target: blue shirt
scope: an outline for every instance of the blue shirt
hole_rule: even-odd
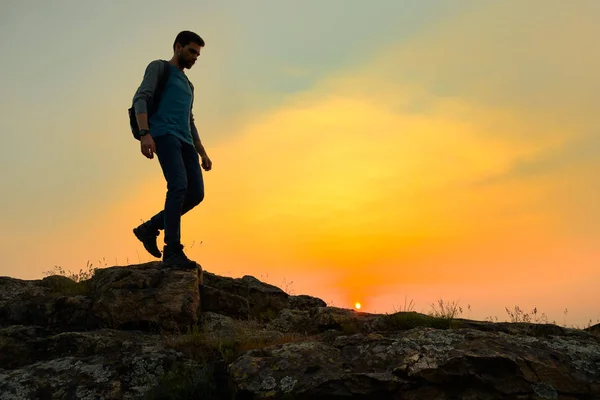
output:
[[[192,92],[189,81],[183,72],[171,64],[169,64],[170,74],[165,86],[157,109],[155,113],[151,115],[148,121],[151,135],[155,137],[167,134],[173,134],[183,141],[193,145],[190,118],[192,99]]]

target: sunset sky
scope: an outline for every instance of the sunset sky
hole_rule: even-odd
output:
[[[200,135],[213,163],[213,170],[204,174],[207,195],[201,205],[182,218],[182,238],[188,254],[210,272],[235,277],[251,275],[295,293],[320,297],[331,305],[350,308],[358,301],[365,312],[393,312],[412,299],[415,311],[427,312],[439,298],[472,307],[463,318],[508,317],[504,307],[536,308],[558,323],[582,326],[600,320],[600,26],[600,2],[545,0],[378,0],[369,2],[355,0],[151,1],[11,0],[0,3],[0,50],[3,55],[0,77],[0,253],[0,274],[29,280],[40,278],[56,264],[76,272],[90,262],[101,267],[152,261],[130,230],[163,207],[166,187],[157,159],[146,160],[130,132],[127,111],[148,62],[172,57],[172,40],[180,30],[194,30],[207,42],[197,63],[187,74],[196,87],[194,114]]]

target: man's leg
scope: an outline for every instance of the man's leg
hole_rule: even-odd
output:
[[[199,156],[194,147],[186,143],[182,143],[182,155],[187,177],[187,190],[181,213],[182,216],[199,204],[201,203],[204,198],[204,185],[202,173],[200,166]],[[164,229],[164,211],[161,211],[151,219],[155,228],[160,230]]]
[[[185,166],[188,184],[186,197],[182,209],[182,215],[186,213],[201,203],[204,198],[204,185],[199,156],[195,148],[191,144],[184,143],[182,149],[182,155]]]
[[[203,183],[201,179],[199,160],[195,148],[173,136],[167,135],[169,145],[163,147],[170,150],[162,153],[157,142],[157,154],[167,181],[167,193],[164,210],[150,220],[160,229],[160,221],[163,221],[165,233],[165,247],[163,253],[163,264],[167,266],[193,269],[197,268],[197,264],[185,255],[181,241],[181,216],[191,209],[201,201],[204,194]]]
[[[167,192],[165,202],[164,210],[156,215],[150,220],[152,225],[159,229],[163,228],[165,232],[164,240],[166,248],[177,249],[180,244],[180,224],[183,205],[186,197],[188,184],[187,179],[187,174],[183,158],[182,143],[178,138],[172,135],[164,135],[156,138],[156,153],[158,158],[165,178],[167,183]]]
[[[177,176],[171,172],[173,165],[177,165],[177,171],[182,171],[179,156],[173,164],[167,159],[175,154],[180,154],[184,166],[187,185],[184,200],[181,209],[180,216],[185,214],[199,204],[204,198],[204,183],[198,153],[194,147],[168,135],[169,140],[165,142],[170,145],[161,146],[157,143],[157,155],[168,183],[168,192],[164,210],[160,211],[147,222],[135,229],[144,229],[147,235],[145,241],[141,239],[148,251],[157,257],[161,257],[156,241],[158,231],[166,228],[165,233],[165,252],[163,259],[176,255],[176,260],[170,261],[180,264],[196,264],[184,255],[180,241],[181,234],[180,230],[181,218],[177,219],[168,212],[169,193],[174,191],[169,184],[169,175],[173,178]],[[170,218],[178,223],[173,228],[173,239],[169,234]],[[159,153],[162,149],[163,153],[162,162]],[[166,150],[179,148],[178,152]],[[177,147],[170,144],[176,140]],[[183,182],[182,178],[174,179]],[[171,154],[167,158],[164,153]],[[171,241],[172,245],[168,246]]]
[[[156,241],[159,229],[165,229],[165,247],[175,252],[180,248],[180,221],[183,205],[187,192],[187,174],[182,154],[182,142],[173,135],[166,135],[155,138],[156,148],[156,154],[167,182],[167,192],[164,209],[155,215],[148,221],[133,230],[149,252],[157,257],[161,257]]]
[[[179,143],[182,146],[181,153],[185,167],[187,179],[187,190],[181,213],[182,216],[199,204],[204,199],[204,183],[198,154],[194,147],[185,143]],[[161,253],[156,243],[159,230],[163,230],[165,226],[165,211],[162,210],[146,222],[133,230],[142,242],[148,251],[157,258],[161,258]],[[168,240],[165,236],[165,242]]]

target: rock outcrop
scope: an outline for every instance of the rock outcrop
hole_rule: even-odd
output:
[[[433,317],[413,312],[372,314],[328,306],[320,299],[306,295],[294,296],[250,276],[234,279],[198,270],[188,271],[165,269],[159,261],[145,264],[99,269],[91,279],[78,283],[60,275],[29,281],[0,276],[0,400],[25,399],[378,399],[490,399],[600,399],[600,339],[597,325],[584,330],[564,328],[553,324],[499,323]]]

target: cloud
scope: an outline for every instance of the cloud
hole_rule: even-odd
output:
[[[512,267],[501,264],[543,253],[548,246],[565,239],[563,227],[571,223],[572,210],[582,204],[595,220],[599,214],[583,197],[595,194],[581,181],[575,191],[581,198],[560,199],[548,196],[565,190],[565,177],[598,167],[593,155],[595,117],[586,101],[593,95],[589,85],[596,73],[597,54],[582,51],[592,45],[598,27],[583,7],[596,7],[593,3],[578,3],[578,12],[563,13],[565,8],[551,2],[543,10],[524,4],[515,12],[516,2],[488,5],[405,42],[382,50],[379,57],[329,76],[305,92],[288,97],[280,107],[255,117],[237,136],[221,143],[214,153],[219,163],[213,176],[213,196],[227,200],[218,207],[230,216],[222,234],[227,235],[233,225],[242,236],[250,237],[257,253],[274,247],[292,257],[339,269],[341,275],[354,276],[367,268],[371,285],[384,284],[393,273],[396,279],[474,279],[505,276]],[[484,272],[475,267],[495,258],[494,267]]]
[[[542,152],[531,158],[526,158],[515,161],[510,169],[499,175],[490,177],[479,184],[484,185],[489,185],[508,181],[514,179],[528,179],[530,180],[554,175],[569,170],[574,166],[581,166],[581,172],[586,172],[583,168],[587,169],[587,173],[597,175],[600,164],[596,161],[600,152],[600,137],[596,134],[590,134],[566,141],[559,147],[551,148],[546,151]]]
[[[590,179],[598,171],[597,144],[598,121],[596,116],[598,55],[593,49],[600,29],[593,17],[598,6],[592,2],[564,5],[560,2],[484,2],[472,11],[448,20],[405,41],[382,47],[377,57],[342,68],[286,98],[265,112],[257,108],[243,115],[243,124],[228,114],[236,133],[214,131],[205,142],[214,163],[214,170],[206,174],[206,198],[202,205],[183,221],[184,241],[204,240],[203,248],[192,251],[210,271],[258,274],[310,275],[314,288],[347,291],[348,297],[365,299],[376,291],[403,284],[513,285],[532,286],[530,282],[564,282],[564,263],[579,274],[571,279],[585,282],[598,255],[590,244],[598,238],[597,186]],[[122,208],[102,217],[96,228],[104,241],[93,246],[108,248],[119,243],[123,254],[134,250],[128,227],[161,206],[165,182],[156,168],[143,196],[123,188]],[[306,71],[291,69],[286,72],[301,77]],[[89,247],[77,249],[82,254],[89,254]]]

